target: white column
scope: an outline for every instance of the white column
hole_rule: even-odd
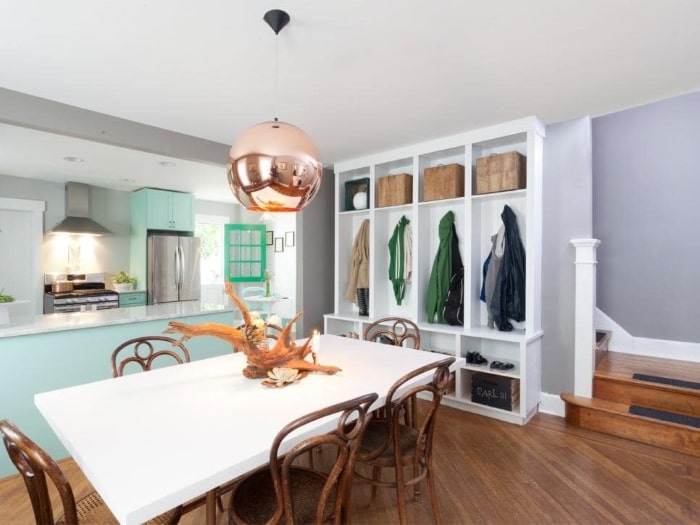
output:
[[[597,251],[600,241],[596,239],[571,239],[571,244],[576,248],[575,259],[576,270],[575,275],[575,323],[574,338],[575,362],[574,395],[590,398],[592,397],[592,384],[595,362],[595,339],[594,312],[596,305],[596,277]]]

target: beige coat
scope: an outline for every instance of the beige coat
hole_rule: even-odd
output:
[[[369,288],[369,219],[365,219],[362,223],[354,240],[351,264],[348,287],[346,293],[346,299],[347,299],[357,304],[357,297],[356,290],[359,288]]]

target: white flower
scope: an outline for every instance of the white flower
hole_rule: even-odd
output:
[[[295,369],[280,367],[275,367],[267,373],[270,380],[274,382],[276,387],[281,387],[285,385],[285,383],[292,383],[298,379],[299,370]]]

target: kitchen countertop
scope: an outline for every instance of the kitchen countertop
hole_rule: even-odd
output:
[[[236,312],[232,316],[232,323],[241,316],[236,307],[231,305],[225,305],[203,304],[199,301],[186,301],[184,302],[170,303],[93,311],[51,314],[10,318],[9,324],[0,325],[0,338],[97,327],[183,317],[209,314],[219,312]]]

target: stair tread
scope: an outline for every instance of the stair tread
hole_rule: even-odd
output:
[[[562,393],[560,397],[565,402],[580,406],[609,412],[622,413],[628,412],[629,404],[597,398],[589,398],[566,393]]]
[[[638,373],[688,381],[697,382],[700,377],[700,363],[670,359],[666,359],[608,351],[595,369],[595,377],[633,380],[631,375]],[[649,383],[663,387],[669,387],[658,383]]]
[[[634,418],[651,419],[659,424],[669,425],[700,432],[700,431],[694,427],[677,423],[664,421],[658,419],[632,414],[629,411],[629,404],[597,398],[588,398],[567,393],[563,393],[560,397],[568,404],[602,412]]]

